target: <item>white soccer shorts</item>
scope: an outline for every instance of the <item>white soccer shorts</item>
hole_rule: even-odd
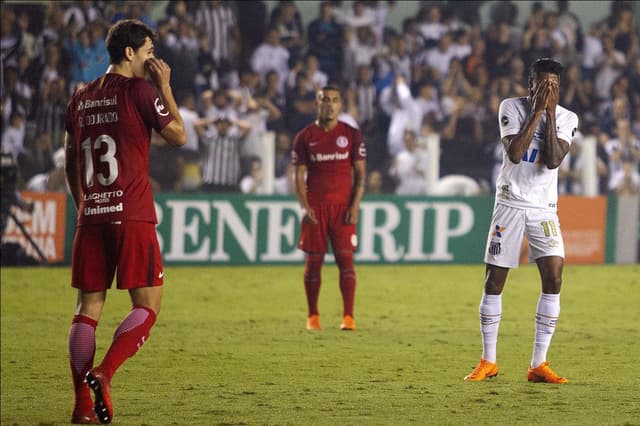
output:
[[[489,264],[507,268],[518,268],[521,250],[525,234],[529,244],[529,250],[528,261],[532,262],[541,257],[550,256],[559,256],[564,258],[564,246],[558,217],[556,211],[543,209],[526,209],[516,208],[496,203],[493,213],[490,230],[487,239],[484,261]]]

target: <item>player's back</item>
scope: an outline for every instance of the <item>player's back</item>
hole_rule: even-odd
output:
[[[90,83],[75,94],[70,103],[67,118],[67,129],[71,134],[77,157],[76,162],[79,167],[83,196],[80,201],[79,224],[88,224],[130,220],[156,222],[152,193],[148,177],[150,133],[152,126],[160,130],[171,118],[160,102],[156,92],[145,80],[110,73]]]

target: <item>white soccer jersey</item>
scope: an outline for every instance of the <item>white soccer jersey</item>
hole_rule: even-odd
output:
[[[514,163],[509,159],[505,150],[503,150],[503,162],[496,183],[496,202],[518,208],[535,208],[556,209],[558,193],[558,169],[549,169],[542,161],[541,151],[545,147],[544,135],[546,123],[546,112],[540,120],[528,149],[519,163]],[[526,97],[504,99],[499,108],[499,122],[501,138],[518,134],[531,112],[531,106]],[[578,126],[578,115],[559,105],[556,109],[557,138],[565,141],[570,144]]]

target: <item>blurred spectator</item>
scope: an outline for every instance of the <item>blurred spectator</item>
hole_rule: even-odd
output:
[[[584,45],[582,51],[582,59],[581,64],[583,77],[593,82],[596,74],[598,62],[598,58],[600,58],[603,53],[602,33],[600,23],[592,23],[584,39]]]
[[[557,0],[557,29],[562,32],[563,36],[566,41],[570,57],[574,59],[577,52],[581,50],[583,46],[583,38],[582,27],[579,18],[574,13],[570,11],[570,4],[569,0]]]
[[[51,80],[53,81],[44,82],[41,90],[40,99],[35,108],[35,122],[38,135],[45,132],[50,134],[52,146],[54,150],[64,146],[65,120],[67,110],[68,96],[65,87],[65,82],[63,79]]]
[[[637,166],[638,162],[633,159],[629,154],[621,158],[622,165],[620,170],[613,173],[611,177],[609,189],[613,192],[619,195],[636,195],[640,194],[640,173]]]
[[[596,58],[597,70],[595,78],[595,93],[599,101],[604,101],[609,97],[612,84],[621,74],[626,62],[624,53],[616,49],[614,45],[614,37],[610,34],[603,35],[603,52]]]
[[[241,50],[239,54],[240,63],[237,65],[242,69],[250,66],[250,59],[253,52],[261,43],[266,30],[267,16],[267,7],[264,1],[245,0],[240,2],[235,2],[235,6],[237,11],[237,23],[241,41]]]
[[[307,32],[309,53],[314,55],[318,58],[319,64],[319,68],[328,75],[329,80],[334,81],[338,80],[341,75],[340,70],[342,62],[343,52],[342,40],[343,34],[342,26],[333,18],[333,9],[330,1],[322,1],[319,7],[319,17],[309,24]]]
[[[408,51],[405,39],[399,35],[392,35],[389,39],[389,59],[393,75],[401,75],[409,82],[413,81],[412,74],[412,61]]]
[[[419,145],[416,133],[407,129],[404,133],[404,148],[394,157],[390,171],[390,175],[396,180],[397,184],[395,193],[399,195],[421,195],[426,194],[425,176],[427,168],[426,157],[426,149]]]
[[[418,21],[420,33],[424,41],[424,48],[429,49],[437,46],[439,41],[443,35],[449,31],[449,29],[441,20],[442,16],[440,7],[437,3],[433,2],[420,9],[417,19]]]
[[[18,15],[16,22],[19,35],[20,33],[20,44],[19,48],[21,54],[24,54],[28,57],[29,61],[33,59],[38,55],[37,46],[37,40],[34,34],[31,33],[31,20],[30,15],[27,10],[22,10]]]
[[[3,4],[2,14],[0,18],[1,23],[0,28],[0,53],[3,59],[3,66],[12,65],[17,65],[17,59],[18,49],[20,45],[20,35],[16,26],[16,19],[14,11],[11,6],[6,6]]]
[[[616,137],[606,142],[605,146],[608,156],[609,162],[608,166],[609,172],[609,189],[613,190],[613,177],[619,175],[623,168],[623,158],[627,161],[631,161],[636,171],[640,165],[640,140],[636,139],[631,132],[630,123],[628,119],[619,119],[616,123]]]
[[[214,125],[210,127],[204,139],[203,147],[204,153],[202,160],[202,181],[201,190],[205,192],[237,192],[241,173],[240,153],[241,145],[250,131],[250,127],[247,123],[224,116],[218,116],[215,120]]]
[[[122,3],[111,19],[111,24],[123,19],[136,19],[141,21],[145,24],[154,29],[157,29],[157,24],[151,17],[149,13],[149,7],[151,3],[149,0],[129,0]]]
[[[366,189],[364,194],[381,194],[383,191],[384,174],[381,171],[376,169],[373,169],[368,172]]]
[[[585,159],[581,156],[582,152],[582,146],[583,136],[578,130],[575,134],[571,143],[569,151],[558,168],[558,194],[580,195],[583,194],[583,190],[581,178]]]
[[[77,30],[82,30],[86,24],[93,22],[102,17],[99,9],[95,7],[92,0],[81,0],[72,3],[64,12],[64,21],[66,25],[70,25],[72,22],[75,23]]]
[[[226,117],[231,120],[234,120],[238,118],[238,113],[231,101],[231,97],[228,90],[221,88],[213,92],[209,91],[203,92],[201,99],[203,102],[202,108],[203,114],[206,117],[214,120],[222,116]]]
[[[279,74],[274,71],[267,72],[265,86],[259,93],[257,98],[259,102],[264,103],[263,107],[267,107],[270,111],[266,124],[268,130],[279,131],[283,130],[285,126],[284,116],[286,105],[286,99],[284,95],[280,90],[279,78]]]
[[[354,29],[348,29],[345,31],[346,47],[343,68],[343,79],[349,82],[353,82],[357,71],[357,67],[364,65],[370,65],[375,57],[383,51],[376,43],[375,35],[370,27],[362,26]]]
[[[27,191],[38,192],[66,192],[66,177],[64,169],[65,161],[65,155],[64,148],[59,148],[53,155],[52,162],[54,166],[45,172],[36,174],[28,180],[25,188]]]
[[[503,21],[491,26],[487,35],[486,48],[486,57],[492,59],[487,62],[490,75],[494,78],[509,76],[509,65],[512,59],[517,54],[512,45],[511,30],[511,26],[507,23]]]
[[[9,126],[3,129],[2,138],[2,152],[12,154],[13,160],[17,162],[19,158],[25,151],[25,115],[21,110],[17,109],[10,114]]]
[[[276,178],[284,176],[287,172],[288,167],[291,165],[291,158],[292,140],[291,136],[288,132],[284,131],[276,134],[275,149],[274,173]]]
[[[184,171],[182,181],[182,191],[193,191],[200,187],[200,155],[199,151],[200,143],[200,138],[204,137],[205,127],[209,120],[203,118],[198,114],[194,95],[190,92],[176,92],[176,99],[180,114],[183,119],[186,136],[186,143],[181,147],[180,152],[184,166]]]
[[[302,58],[302,53],[304,49],[304,29],[301,15],[294,0],[281,0],[278,6],[274,9],[269,26],[277,30],[280,38],[280,44],[288,50],[290,63],[294,63]]]
[[[382,109],[390,118],[387,135],[387,151],[391,157],[396,156],[404,147],[404,134],[407,129],[419,133],[421,125],[421,112],[413,97],[405,79],[401,76],[397,76],[393,84],[384,89],[380,96],[380,105]]]
[[[315,92],[308,89],[308,78],[305,72],[302,71],[297,74],[295,87],[288,91],[286,98],[286,111],[285,115],[286,119],[286,127],[289,132],[296,133],[306,126],[307,124],[315,119],[316,112],[315,99]]]
[[[611,14],[608,21],[608,26],[612,37],[615,50],[622,52],[625,56],[625,62],[628,62],[634,54],[639,53],[638,26],[634,21],[633,10],[630,2],[622,1],[610,2],[611,8]]]
[[[25,154],[21,162],[21,174],[23,178],[28,179],[37,174],[45,173],[51,170],[54,166],[53,160],[55,151],[52,147],[50,136],[48,132],[42,132],[35,137],[25,138]]]
[[[219,0],[201,1],[201,5],[196,14],[195,25],[199,28],[203,29],[208,37],[208,45],[210,49],[212,57],[218,66],[228,67],[233,63],[234,53],[240,46],[240,36],[237,25],[235,16],[232,10],[226,3]]]
[[[251,60],[252,69],[258,73],[264,81],[267,73],[272,70],[277,72],[279,77],[279,89],[282,93],[289,70],[289,51],[281,45],[278,31],[272,28],[267,31],[265,39],[253,53]]]
[[[265,194],[265,191],[263,183],[263,175],[262,162],[258,156],[248,158],[247,172],[244,175],[240,181],[240,191],[245,194]]]
[[[581,118],[591,108],[592,104],[595,100],[591,96],[591,83],[583,81],[580,74],[580,66],[576,63],[572,63],[567,66],[562,77],[562,84],[560,90],[560,104],[564,107],[573,111]]]

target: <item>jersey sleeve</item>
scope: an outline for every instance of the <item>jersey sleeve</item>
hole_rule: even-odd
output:
[[[160,133],[174,118],[168,109],[164,105],[155,89],[145,80],[141,79],[137,79],[131,86],[132,94],[131,96],[145,124]]]
[[[366,159],[366,147],[364,138],[361,132],[357,129],[352,128],[352,148],[351,157],[353,160],[353,162]]]
[[[516,103],[511,99],[504,99],[499,106],[499,112],[498,114],[499,118],[500,138],[517,134],[521,129],[520,115],[517,110]]]
[[[305,142],[306,138],[306,132],[303,131],[297,134],[294,140],[294,144],[292,152],[292,164],[295,166],[307,165],[308,163],[307,146]]]
[[[574,136],[577,130],[579,120],[577,115],[573,112],[569,112],[563,116],[563,122],[557,123],[558,127],[557,132],[557,138],[565,141],[571,144]]]
[[[75,110],[76,110],[74,101],[75,97],[72,97],[69,102],[67,106],[67,110],[65,120],[65,129],[69,134],[73,134],[73,121],[75,118]]]

